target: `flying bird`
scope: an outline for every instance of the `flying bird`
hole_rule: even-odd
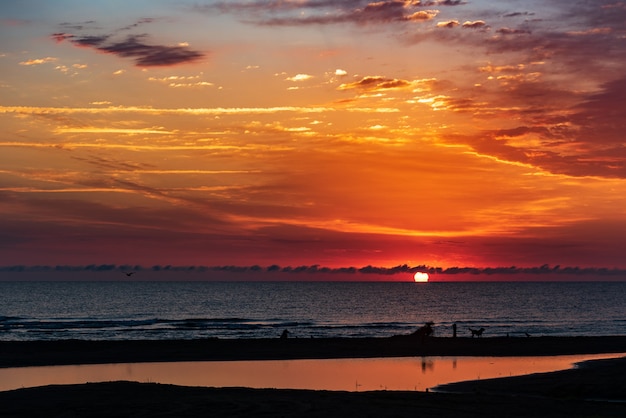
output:
[[[134,272],[126,272],[125,275],[129,277],[133,275],[134,274],[136,273]]]

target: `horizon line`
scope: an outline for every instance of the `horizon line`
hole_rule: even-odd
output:
[[[105,272],[109,271],[132,272],[199,272],[251,273],[332,274],[364,274],[383,275],[412,274],[420,272],[436,275],[457,275],[461,274],[474,275],[502,275],[525,274],[540,275],[549,274],[592,275],[604,275],[609,276],[626,275],[626,268],[620,268],[567,266],[563,267],[559,265],[551,266],[547,264],[531,267],[518,267],[514,266],[504,267],[436,267],[424,265],[411,266],[404,264],[391,267],[378,267],[370,265],[362,267],[323,267],[318,264],[280,267],[276,263],[265,267],[258,265],[241,266],[233,265],[212,266],[200,265],[155,265],[147,267],[141,265],[119,264],[88,264],[86,265],[12,265],[0,266],[0,273],[71,272]]]

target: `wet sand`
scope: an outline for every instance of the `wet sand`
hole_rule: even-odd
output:
[[[221,417],[280,416],[316,417],[375,416],[447,417],[496,416],[609,417],[626,416],[626,358],[586,362],[582,367],[571,370],[510,378],[485,380],[452,384],[441,388],[456,393],[390,391],[350,392],[232,388],[200,388],[148,383],[114,382],[77,385],[59,385],[0,392],[0,417],[27,416],[65,417],[74,416],[145,416],[184,417],[207,416]],[[376,339],[334,339],[146,341],[92,342],[80,341],[30,342],[0,342],[0,367],[38,365],[157,361],[378,357],[436,355],[477,355],[502,356],[619,353],[626,353],[626,337],[460,338],[433,338],[423,341],[408,336]]]
[[[19,342],[20,341],[0,342],[0,367],[147,362],[178,361],[316,359],[427,356],[532,356],[582,354],[626,353],[626,336],[588,337],[472,338],[449,338],[433,337],[422,340],[412,336],[398,336],[388,338],[246,339],[162,340],[91,341],[75,340]]]

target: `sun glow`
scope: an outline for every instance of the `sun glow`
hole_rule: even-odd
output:
[[[416,272],[414,275],[414,281],[416,282],[423,283],[428,282],[429,278],[429,277],[428,273],[420,272]]]

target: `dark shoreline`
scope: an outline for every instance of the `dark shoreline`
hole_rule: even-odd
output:
[[[456,383],[444,386],[445,392],[422,392],[388,391],[354,392],[271,389],[189,387],[153,383],[119,382],[90,383],[75,385],[55,385],[0,392],[0,417],[139,416],[183,417],[209,416],[218,417],[320,417],[373,416],[458,418],[463,417],[609,417],[626,416],[626,357],[590,361],[570,370],[517,377]],[[626,353],[626,336],[602,337],[471,338],[430,338],[423,341],[409,336],[387,338],[287,339],[140,341],[76,341],[0,342],[0,367],[127,362],[325,358],[420,356],[543,356],[578,354]]]
[[[626,336],[573,337],[487,338],[455,338],[433,337],[422,340],[412,336],[398,336],[387,338],[247,339],[145,340],[103,341],[75,340],[38,341],[0,341],[0,368],[34,366],[82,364],[154,362],[301,359],[358,358],[428,356],[545,356],[575,354],[626,353]]]

